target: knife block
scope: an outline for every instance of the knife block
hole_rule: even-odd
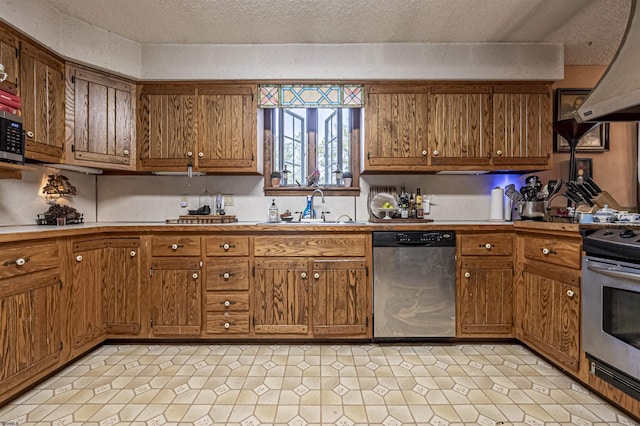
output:
[[[603,208],[606,204],[610,208],[616,210],[621,211],[625,210],[623,206],[621,206],[607,191],[603,191],[596,196],[591,199],[598,207]]]

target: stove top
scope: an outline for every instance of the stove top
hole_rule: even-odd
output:
[[[625,260],[640,263],[640,229],[622,228],[617,229],[607,228],[603,228],[595,231],[585,236],[583,242],[583,249],[587,255],[596,256],[602,256],[607,258]]]

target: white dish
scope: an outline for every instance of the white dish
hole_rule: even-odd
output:
[[[378,218],[383,218],[388,215],[389,217],[393,217],[397,211],[398,207],[397,204],[397,200],[391,194],[382,192],[374,196],[370,203],[370,207],[372,214]],[[388,202],[392,207],[384,209],[386,208],[382,207]]]

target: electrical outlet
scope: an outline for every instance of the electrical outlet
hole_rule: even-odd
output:
[[[188,197],[185,195],[184,194],[181,198],[180,204],[181,208],[187,208],[188,206]]]
[[[224,194],[223,197],[225,207],[228,206],[234,206],[234,199],[233,195],[229,194]]]

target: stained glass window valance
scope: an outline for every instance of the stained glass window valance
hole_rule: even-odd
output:
[[[262,108],[327,108],[348,107],[358,108],[364,106],[363,85],[260,85],[258,88],[258,106]]]

